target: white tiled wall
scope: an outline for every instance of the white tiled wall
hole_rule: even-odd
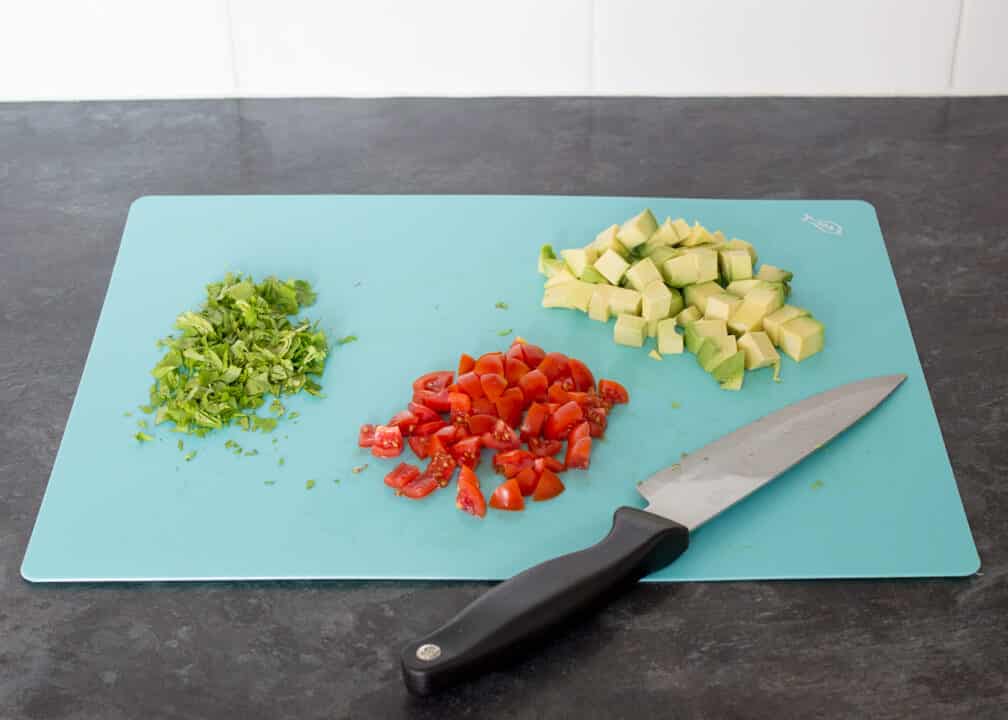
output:
[[[1008,0],[292,0],[0,0],[0,100],[244,96],[639,94],[672,95],[807,95],[1008,93]]]

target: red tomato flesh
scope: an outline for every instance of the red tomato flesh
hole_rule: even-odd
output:
[[[459,376],[457,384],[463,392],[467,394],[470,398],[475,399],[483,398],[485,394],[480,381],[480,377],[473,372],[468,372]]]
[[[489,433],[485,433],[481,436],[483,445],[486,447],[497,450],[505,450],[514,449],[519,446],[519,439],[512,428],[502,420],[498,420],[493,430]]]
[[[414,415],[417,419],[419,425],[420,424],[434,420],[440,420],[440,417],[437,412],[425,406],[415,402],[410,402],[408,405],[408,411]]]
[[[418,459],[422,460],[427,458],[429,455],[430,436],[412,436],[408,438],[408,444]]]
[[[406,463],[401,463],[384,477],[385,484],[397,490],[419,477],[421,473],[420,469],[413,465]]]
[[[499,510],[514,511],[520,511],[524,509],[524,502],[519,485],[514,479],[508,479],[494,490],[490,500],[490,506]]]
[[[474,415],[480,414],[484,415],[488,415],[492,417],[496,420],[497,416],[496,406],[494,402],[485,397],[473,400],[472,407],[472,411]]]
[[[483,391],[488,399],[495,402],[503,393],[507,388],[507,379],[501,374],[484,374],[480,376],[480,381]]]
[[[471,371],[475,365],[475,360],[469,354],[462,353],[459,360],[457,374],[460,376]]]
[[[460,470],[460,474],[458,480],[458,484],[469,483],[478,489],[480,489],[480,483],[478,478],[471,468],[463,466]]]
[[[438,419],[423,423],[417,426],[413,431],[413,435],[421,437],[432,435],[448,425],[444,420],[438,418]]]
[[[521,423],[523,410],[525,406],[524,396],[519,388],[513,387],[508,389],[497,399],[495,404],[497,409],[499,418],[512,427],[518,427]]]
[[[439,391],[419,390],[414,392],[413,401],[426,406],[432,410],[439,413],[449,412],[450,408],[450,400],[449,393],[445,388]]]
[[[589,436],[579,440],[573,445],[568,446],[565,464],[567,468],[586,469],[590,466],[590,458],[592,446],[592,440]]]
[[[518,384],[524,396],[528,401],[532,402],[544,399],[547,394],[549,382],[545,374],[537,369],[529,372],[520,379]]]
[[[380,425],[375,428],[374,441],[371,447],[371,451],[374,456],[388,458],[398,456],[402,452],[404,445],[403,435],[397,426],[390,426]]]
[[[437,479],[425,473],[419,476],[414,480],[403,486],[398,494],[414,499],[418,499],[428,495],[439,487]]]
[[[405,436],[410,435],[417,425],[418,421],[418,417],[408,410],[405,410],[398,413],[391,418],[387,424],[391,426],[399,427],[401,433]]]
[[[480,461],[481,442],[479,437],[473,436],[455,442],[448,451],[459,466],[463,466],[463,471],[467,469],[477,467]]]
[[[568,364],[575,387],[576,391],[586,392],[595,388],[595,379],[589,368],[582,362],[574,358],[568,358]]]
[[[611,380],[603,379],[598,382],[598,391],[601,396],[608,401],[614,404],[623,404],[629,402],[629,396],[627,390],[619,383]]]
[[[372,447],[374,443],[375,426],[371,424],[365,424],[360,427],[359,432],[358,443],[359,447]]]
[[[533,468],[529,467],[522,470],[514,476],[514,480],[518,483],[520,489],[523,496],[528,496],[532,494],[537,484],[538,479]]]
[[[525,415],[525,417],[520,427],[521,439],[527,441],[532,438],[538,438],[541,434],[543,426],[549,414],[548,410],[544,405],[537,403],[532,403]]]
[[[484,517],[487,511],[487,507],[485,499],[478,486],[467,482],[459,482],[456,497],[456,507],[464,512],[480,518]]]
[[[547,440],[542,438],[534,437],[528,439],[527,443],[532,454],[538,457],[554,456],[563,449],[563,443],[558,440]]]
[[[474,368],[474,372],[478,375],[494,374],[503,375],[504,371],[504,357],[502,353],[496,352],[486,354],[477,359]]]
[[[548,439],[553,439],[557,440],[565,438],[572,428],[583,420],[583,412],[576,402],[568,401],[551,414],[545,423],[544,436]]]
[[[425,374],[413,382],[413,387],[414,391],[422,391],[439,392],[447,387],[453,380],[455,374],[451,371],[436,371]]]
[[[522,377],[527,374],[530,370],[526,364],[521,360],[516,358],[508,357],[505,360],[505,376],[510,386],[516,386]]]
[[[558,379],[564,377],[569,376],[570,372],[567,356],[561,353],[551,352],[545,354],[545,356],[537,368],[540,372],[544,373],[551,384]]]
[[[543,501],[555,497],[564,491],[565,487],[557,475],[548,469],[544,469],[533,492],[533,499],[536,501]]]

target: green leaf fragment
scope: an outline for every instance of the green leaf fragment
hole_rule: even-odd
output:
[[[129,411],[125,411],[123,414],[124,417],[132,417],[133,413]]]
[[[179,451],[183,450],[184,448],[184,444],[182,439],[177,440],[177,447]]]
[[[261,431],[265,433],[273,432],[277,425],[277,420],[274,418],[266,418],[252,415],[253,431]]]
[[[257,456],[259,453],[257,449],[253,449],[244,452],[244,456],[249,457],[253,456]]]
[[[292,412],[288,414],[288,419],[293,420],[299,417],[300,413],[296,411],[292,411]]]
[[[495,303],[495,308],[505,310],[509,307],[507,303],[502,301],[499,301]]]
[[[139,431],[132,436],[139,442],[147,442],[153,440],[153,436],[141,431]]]
[[[190,451],[183,456],[183,458],[186,462],[190,462],[192,459],[196,457],[197,453],[197,451]]]
[[[145,429],[149,426],[148,425],[146,421],[142,419],[141,419],[137,421],[137,426],[140,428]]]
[[[286,410],[283,404],[278,399],[274,399],[269,408],[271,412],[277,415],[281,416],[285,414]]]
[[[342,346],[357,341],[358,337],[354,335],[348,335],[341,338],[337,341],[337,344]]]
[[[678,409],[681,407],[680,403],[674,401],[672,402],[671,403],[671,407],[674,409]]]
[[[278,459],[278,466],[283,466],[285,463],[285,459],[286,458],[282,457]]]
[[[276,481],[272,480],[265,480],[264,483],[264,485],[274,485]]]
[[[305,485],[306,489],[310,489],[314,488],[316,483],[314,479],[311,479],[307,480]]]
[[[499,336],[506,336],[511,334],[512,333],[512,329],[508,328],[510,329],[501,330],[497,332],[498,337]]]

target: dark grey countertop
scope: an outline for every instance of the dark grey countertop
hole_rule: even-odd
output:
[[[1006,411],[1008,343],[1008,98],[980,99],[657,100],[609,99],[195,101],[0,105],[0,718],[453,718],[457,717],[1002,718],[1008,710],[1008,415]],[[876,206],[983,565],[978,577],[942,581],[708,583],[639,587],[524,663],[433,699],[412,700],[401,686],[397,659],[400,648],[484,591],[486,584],[393,582],[33,586],[19,578],[19,566],[83,366],[131,200],[147,193],[517,193],[791,198],[864,198]]]

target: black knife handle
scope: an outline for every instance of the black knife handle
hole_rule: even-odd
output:
[[[543,562],[496,586],[473,602],[445,625],[423,639],[413,642],[403,651],[402,666],[405,684],[412,693],[427,695],[487,670],[517,654],[551,630],[607,599],[611,593],[672,562],[688,548],[689,529],[677,523],[635,508],[621,507],[615,513],[612,527],[608,535],[592,547]]]

